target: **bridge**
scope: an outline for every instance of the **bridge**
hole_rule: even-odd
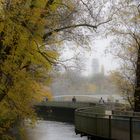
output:
[[[64,102],[56,101],[46,101],[48,102],[43,102],[36,105],[35,108],[38,115],[38,117],[45,119],[53,120],[58,121],[69,122],[74,123],[74,114],[76,109],[79,108],[87,107],[91,107],[95,106],[95,103],[81,102],[77,102],[73,103],[72,101],[62,101]]]
[[[127,113],[126,115],[122,113],[121,115],[109,115],[105,114],[95,113],[96,111],[93,112],[94,109],[92,108],[85,108],[81,109],[77,109],[75,112],[75,130],[77,134],[81,134],[81,136],[86,136],[90,139],[92,140],[96,138],[104,139],[119,140],[140,140],[140,114],[138,113],[136,113],[132,115],[131,113]]]
[[[93,140],[99,139],[114,140],[140,140],[140,114],[138,113],[124,112],[125,113],[114,111],[113,114],[106,114],[106,107],[102,105],[98,105],[98,107],[95,103],[91,103],[75,102],[77,103],[69,102],[58,102],[54,101],[52,102],[44,102],[37,105],[37,113],[42,117],[46,119],[50,119],[54,120],[61,121],[71,122],[75,124],[75,130],[76,134],[80,134],[82,136],[87,136],[88,139]]]
[[[97,102],[99,100],[96,96],[92,95],[56,95],[55,97],[54,95],[52,99],[55,101],[71,101],[74,96],[75,96],[78,101],[85,101],[85,99],[87,103],[88,101],[93,102]]]
[[[116,100],[117,100],[121,103],[125,103],[124,102],[123,98],[119,95],[113,94],[109,95],[99,94],[94,94],[90,95],[92,94],[87,95],[89,94],[84,95],[76,94],[78,95],[56,95],[52,97],[52,100],[55,101],[71,101],[73,97],[74,96],[76,97],[77,101],[80,101],[84,102],[82,101],[91,102],[96,102],[97,103],[101,97],[107,102],[107,98],[108,100],[110,96]]]

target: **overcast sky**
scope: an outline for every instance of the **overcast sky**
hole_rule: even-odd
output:
[[[95,58],[99,60],[100,67],[102,65],[104,65],[106,75],[107,74],[108,74],[110,70],[113,70],[117,68],[118,66],[117,62],[113,57],[111,54],[107,54],[106,55],[105,50],[108,46],[109,48],[109,44],[111,40],[111,38],[107,38],[105,39],[97,39],[90,43],[91,50],[90,51],[86,51],[82,49],[79,47],[77,48],[76,46],[72,48],[75,48],[73,49],[72,50],[71,44],[67,43],[66,45],[65,43],[65,49],[64,47],[63,53],[61,57],[63,60],[68,59],[72,57],[73,57],[74,54],[78,54],[80,53],[82,60],[83,62],[84,60],[83,68],[84,66],[84,70],[83,74],[85,75],[89,75],[89,77],[92,71],[92,62],[93,58]],[[67,63],[69,64],[72,63],[68,61]]]
[[[97,40],[93,43],[92,44],[93,47],[91,52],[89,52],[90,54],[91,55],[87,56],[87,58],[89,61],[87,64],[87,69],[85,73],[88,74],[90,74],[92,70],[92,60],[93,58],[97,58],[99,61],[100,66],[103,65],[104,65],[106,75],[110,70],[113,70],[117,68],[118,66],[117,62],[113,57],[112,55],[108,53],[106,55],[105,51],[109,46],[111,39],[109,38],[106,39],[99,39]]]

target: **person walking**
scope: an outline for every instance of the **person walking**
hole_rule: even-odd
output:
[[[74,104],[76,101],[76,100],[75,96],[73,96],[72,101]]]

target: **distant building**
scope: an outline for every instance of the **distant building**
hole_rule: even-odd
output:
[[[105,72],[104,68],[104,65],[102,63],[101,68],[101,73],[103,76]]]
[[[99,63],[98,59],[95,59],[95,57],[92,61],[92,71],[93,75],[100,73],[99,72]]]

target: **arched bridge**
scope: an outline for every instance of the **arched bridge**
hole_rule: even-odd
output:
[[[96,101],[99,99],[94,95],[81,95],[77,94],[79,95],[56,95],[52,97],[54,99],[52,100],[59,101],[63,101],[61,100],[65,101],[63,100],[67,101],[71,101],[74,96],[75,96],[78,101],[84,100],[85,102],[85,98],[87,102],[90,101]]]
[[[77,101],[81,101],[92,102],[98,102],[101,97],[103,98],[106,103],[107,101],[110,97],[110,95],[99,94],[95,94],[91,95],[92,94],[87,95],[89,94],[84,95],[76,94],[78,95],[74,94],[76,95],[55,95],[52,97],[52,100],[57,101],[71,101],[73,97],[74,96],[76,97]],[[115,99],[113,100],[117,100],[121,103],[125,102],[124,101],[123,99],[120,95],[112,94],[111,93],[111,97]]]
[[[95,106],[95,103],[83,102],[75,102],[75,103],[71,101],[62,101],[64,102],[56,101],[48,101],[46,102],[42,102],[36,105],[35,108],[38,115],[38,117],[45,119],[53,120],[57,121],[61,121],[70,122],[74,123],[74,115],[75,109],[83,107],[90,107]]]

